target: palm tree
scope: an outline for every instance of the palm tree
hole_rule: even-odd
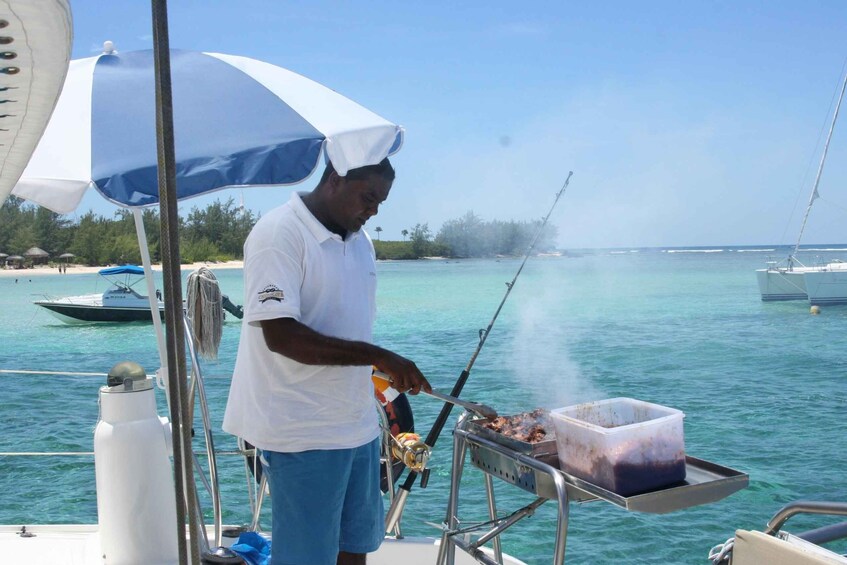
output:
[[[378,242],[380,239],[380,234],[383,230],[384,229],[378,226],[374,229],[377,234]]]
[[[403,229],[401,232],[401,233],[403,237],[405,242],[406,237],[408,236],[409,232],[407,229]]]

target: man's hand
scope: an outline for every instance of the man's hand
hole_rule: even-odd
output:
[[[390,383],[393,388],[399,392],[408,392],[409,394],[416,395],[422,390],[426,392],[432,392],[430,384],[417,367],[414,362],[401,356],[384,349],[385,353],[384,358],[380,359],[375,365],[379,370],[387,374],[390,378]]]
[[[324,365],[375,366],[390,377],[395,390],[417,394],[422,390],[431,392],[431,387],[414,362],[388,350],[369,343],[347,340],[326,336],[291,318],[278,318],[280,319],[263,320],[261,324],[266,344],[270,350],[304,364],[315,365]]]

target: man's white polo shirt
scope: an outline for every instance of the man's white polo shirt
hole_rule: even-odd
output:
[[[286,204],[273,210],[259,220],[246,240],[244,248],[244,316],[237,358],[223,424],[224,431],[242,438],[262,449],[283,452],[357,447],[374,439],[379,432],[370,367],[328,366],[305,365],[271,351],[266,346],[260,324],[262,320],[291,317],[322,334],[343,339],[371,342],[375,314],[376,270],[373,244],[363,229],[351,234],[344,240],[324,227],[308,210],[296,192]]]

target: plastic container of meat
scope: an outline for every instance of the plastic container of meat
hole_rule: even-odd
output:
[[[550,416],[555,428],[558,457],[561,470],[623,496],[651,491],[685,480],[686,470],[683,427],[684,414],[679,410],[630,398],[614,398],[551,410]]]

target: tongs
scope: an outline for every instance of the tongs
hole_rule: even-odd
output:
[[[432,397],[464,408],[469,411],[489,420],[492,420],[498,417],[497,412],[488,405],[466,401],[434,390],[427,392],[421,389],[421,393],[428,395]],[[373,376],[387,381],[393,385],[393,380],[388,374],[378,370],[373,370]]]

